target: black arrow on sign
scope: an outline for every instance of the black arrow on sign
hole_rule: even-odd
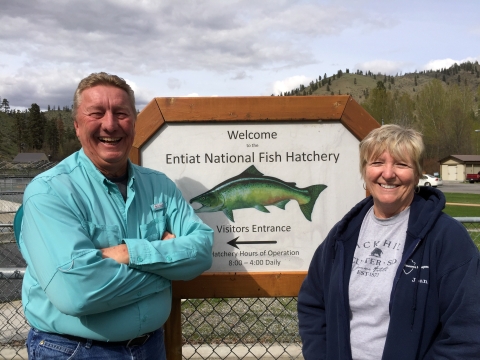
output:
[[[239,249],[237,245],[238,244],[275,244],[278,242],[276,241],[238,241],[236,240],[240,237],[237,237],[232,240],[228,242],[227,243],[232,246],[238,249]]]

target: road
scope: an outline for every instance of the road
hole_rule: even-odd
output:
[[[480,194],[480,183],[472,183],[474,184],[449,181],[443,181],[443,185],[442,186],[438,186],[437,189],[438,189],[445,193],[463,193],[476,194]]]

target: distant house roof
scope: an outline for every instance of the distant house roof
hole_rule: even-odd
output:
[[[48,157],[43,153],[19,153],[12,161],[12,162],[17,163],[28,163],[40,161],[49,161]]]
[[[442,163],[450,159],[455,160],[460,163],[466,163],[479,162],[480,164],[480,155],[450,155],[438,161],[441,163]]]

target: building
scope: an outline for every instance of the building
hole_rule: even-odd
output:
[[[439,160],[440,166],[440,175],[443,180],[466,181],[466,174],[477,173],[480,171],[480,155],[451,155]]]
[[[18,153],[14,159],[11,161],[14,163],[32,163],[40,161],[49,161],[48,157],[43,153]]]

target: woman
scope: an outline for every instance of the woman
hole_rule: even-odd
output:
[[[298,297],[299,325],[305,359],[354,360],[372,359],[399,360],[422,359],[480,359],[480,259],[478,251],[464,227],[458,222],[442,212],[446,201],[443,194],[432,187],[416,187],[422,170],[421,165],[424,154],[424,144],[418,132],[395,125],[386,125],[372,131],[360,144],[360,170],[370,196],[359,203],[334,227],[316,251]]]

